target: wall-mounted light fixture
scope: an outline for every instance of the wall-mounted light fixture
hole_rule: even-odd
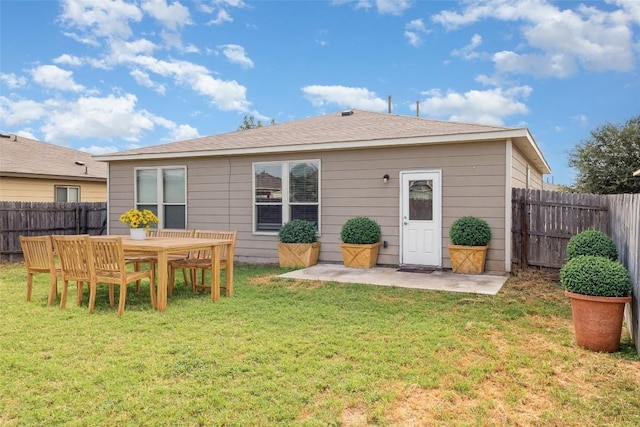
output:
[[[388,182],[390,178],[388,174],[385,174],[383,177],[383,182],[386,183]]]

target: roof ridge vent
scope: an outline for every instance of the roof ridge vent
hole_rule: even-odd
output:
[[[354,114],[354,111],[352,110],[346,110],[341,112],[341,116],[349,116]]]

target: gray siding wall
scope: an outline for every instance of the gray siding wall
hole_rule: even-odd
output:
[[[467,143],[413,147],[388,148],[221,158],[178,159],[174,161],[114,162],[110,164],[110,234],[126,234],[127,228],[117,220],[119,215],[133,206],[134,166],[186,165],[188,190],[187,227],[207,229],[233,229],[238,231],[237,261],[263,262],[277,263],[277,235],[252,235],[252,162],[321,159],[321,262],[341,262],[339,233],[343,223],[350,217],[364,215],[374,219],[382,226],[382,239],[388,242],[388,248],[381,248],[378,264],[397,265],[399,260],[399,171],[422,170],[442,170],[443,212],[442,224],[443,266],[450,269],[448,249],[450,224],[460,216],[473,215],[486,219],[492,228],[493,234],[487,261],[487,271],[504,271],[505,219],[505,141],[482,143]],[[389,173],[391,179],[384,185],[382,176]]]
[[[511,187],[519,188],[542,189],[543,181],[543,175],[534,165],[530,164],[518,148],[514,145],[512,150]],[[529,166],[530,172],[530,178],[528,188],[527,185],[527,165]]]

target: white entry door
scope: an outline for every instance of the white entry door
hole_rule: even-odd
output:
[[[442,266],[441,189],[441,171],[413,171],[411,172],[401,172],[401,241],[400,264],[407,265]]]

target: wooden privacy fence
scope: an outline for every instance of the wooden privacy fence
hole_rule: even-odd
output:
[[[566,247],[570,238],[581,231],[589,229],[597,229],[609,235],[609,226],[607,196],[599,195],[558,192],[512,188],[512,263],[521,269],[525,269],[529,266],[553,268],[561,268],[566,259]]]
[[[20,235],[33,236],[51,234],[85,234],[98,235],[106,233],[107,207],[106,202],[72,203],[24,202],[0,202],[0,261],[5,262],[22,261],[22,253],[19,239]]]
[[[638,353],[640,355],[640,194],[623,194],[621,195],[610,195],[606,196],[609,211],[610,235],[616,243],[619,253],[619,260],[627,269],[631,276],[633,284],[633,302],[626,305],[625,318]]]

